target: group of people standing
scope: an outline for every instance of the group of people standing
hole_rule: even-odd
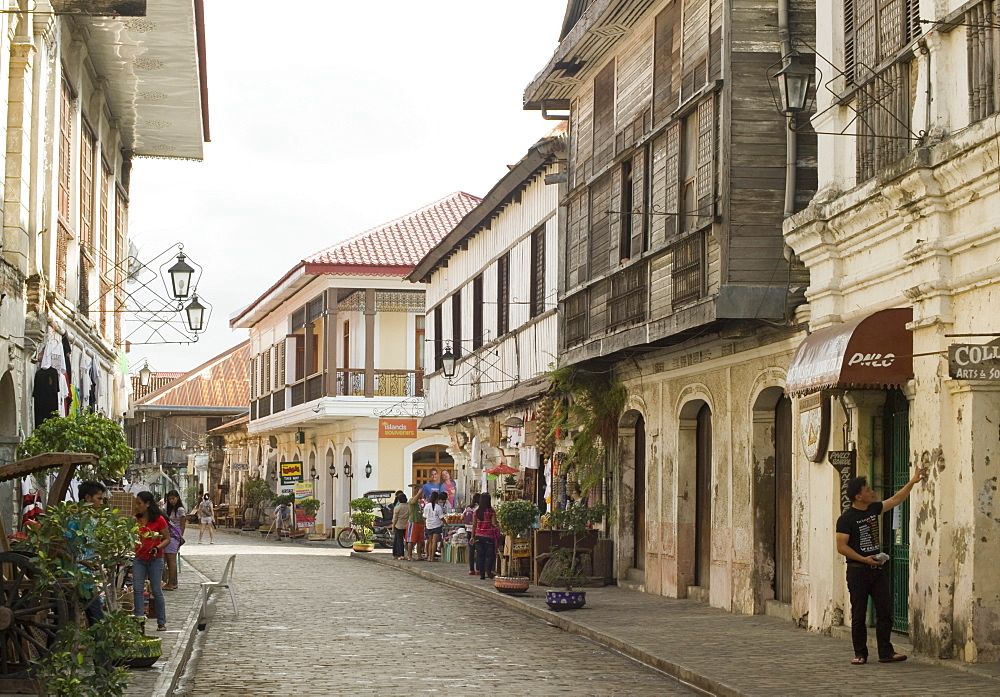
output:
[[[409,499],[401,490],[396,492],[392,513],[392,526],[394,535],[393,558],[397,560],[416,561],[438,561],[438,546],[443,538],[445,518],[450,506],[447,491],[431,490],[425,501],[424,490],[425,486],[416,485],[413,497]],[[501,536],[489,493],[474,494],[472,501],[463,510],[462,521],[468,533],[469,575],[479,574],[481,579],[493,578],[497,546]]]

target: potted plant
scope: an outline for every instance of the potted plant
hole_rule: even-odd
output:
[[[603,502],[590,507],[581,502],[561,510],[552,511],[549,517],[551,526],[561,532],[561,538],[571,537],[572,541],[572,548],[556,548],[547,563],[559,565],[553,579],[566,589],[561,591],[546,590],[546,602],[551,610],[577,609],[584,606],[586,602],[585,591],[574,590],[574,586],[586,583],[588,579],[579,571],[577,556],[578,543],[580,536],[586,534],[590,526],[601,521],[607,510]]]
[[[309,497],[299,502],[298,505],[306,517],[313,519],[313,528],[315,531],[315,517],[322,504],[317,498]]]
[[[357,538],[353,545],[353,550],[361,552],[374,552],[374,524],[376,517],[374,511],[377,505],[373,499],[366,497],[360,497],[350,501],[351,517],[351,523],[355,530]]]
[[[505,593],[518,593],[526,591],[530,584],[530,577],[515,573],[520,570],[520,558],[516,556],[515,550],[526,541],[528,533],[539,514],[539,510],[534,503],[524,500],[514,500],[501,503],[496,510],[497,524],[501,531],[508,537],[509,553],[505,553],[508,575],[504,576],[497,576],[494,580],[495,589]]]
[[[97,466],[83,465],[77,469],[76,475],[80,480],[93,479],[106,482],[120,480],[133,460],[133,451],[127,444],[122,428],[117,422],[88,410],[64,417],[50,417],[37,426],[30,436],[20,443],[17,452],[19,459],[55,452],[89,453],[97,456],[99,460]]]

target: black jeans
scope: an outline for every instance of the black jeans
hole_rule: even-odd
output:
[[[494,574],[495,552],[495,540],[488,538],[476,538],[476,565],[481,578]]]
[[[405,557],[405,544],[404,539],[406,530],[402,529],[394,528],[393,533],[393,554],[394,558]]]
[[[876,619],[876,636],[880,658],[892,656],[895,652],[890,640],[892,625],[892,593],[889,570],[886,566],[875,568],[865,565],[848,563],[847,568],[847,580],[851,605],[851,616],[852,638],[855,656],[868,658],[866,621],[869,595],[873,601]]]
[[[475,559],[476,561],[476,544],[470,543],[468,546],[468,553],[469,569],[471,573],[476,571]]]

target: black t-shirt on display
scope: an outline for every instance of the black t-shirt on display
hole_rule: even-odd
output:
[[[848,545],[856,552],[862,556],[871,556],[880,552],[880,535],[879,516],[882,512],[883,502],[876,502],[869,505],[866,511],[862,511],[850,506],[838,519],[835,532],[849,535]]]

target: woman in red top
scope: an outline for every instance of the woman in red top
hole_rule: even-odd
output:
[[[161,581],[163,573],[163,551],[170,543],[167,520],[162,514],[152,493],[148,491],[142,491],[137,496],[135,508],[139,529],[139,541],[136,547],[133,569],[134,613],[137,618],[145,616],[144,589],[148,579],[155,604],[157,619],[157,631],[164,631],[166,627],[165,599],[162,592]]]
[[[473,542],[476,548],[476,566],[482,580],[495,577],[494,568],[497,541],[500,534],[496,524],[496,517],[491,502],[491,496],[487,493],[481,493],[479,503],[479,507],[475,514],[475,522],[473,536]]]

